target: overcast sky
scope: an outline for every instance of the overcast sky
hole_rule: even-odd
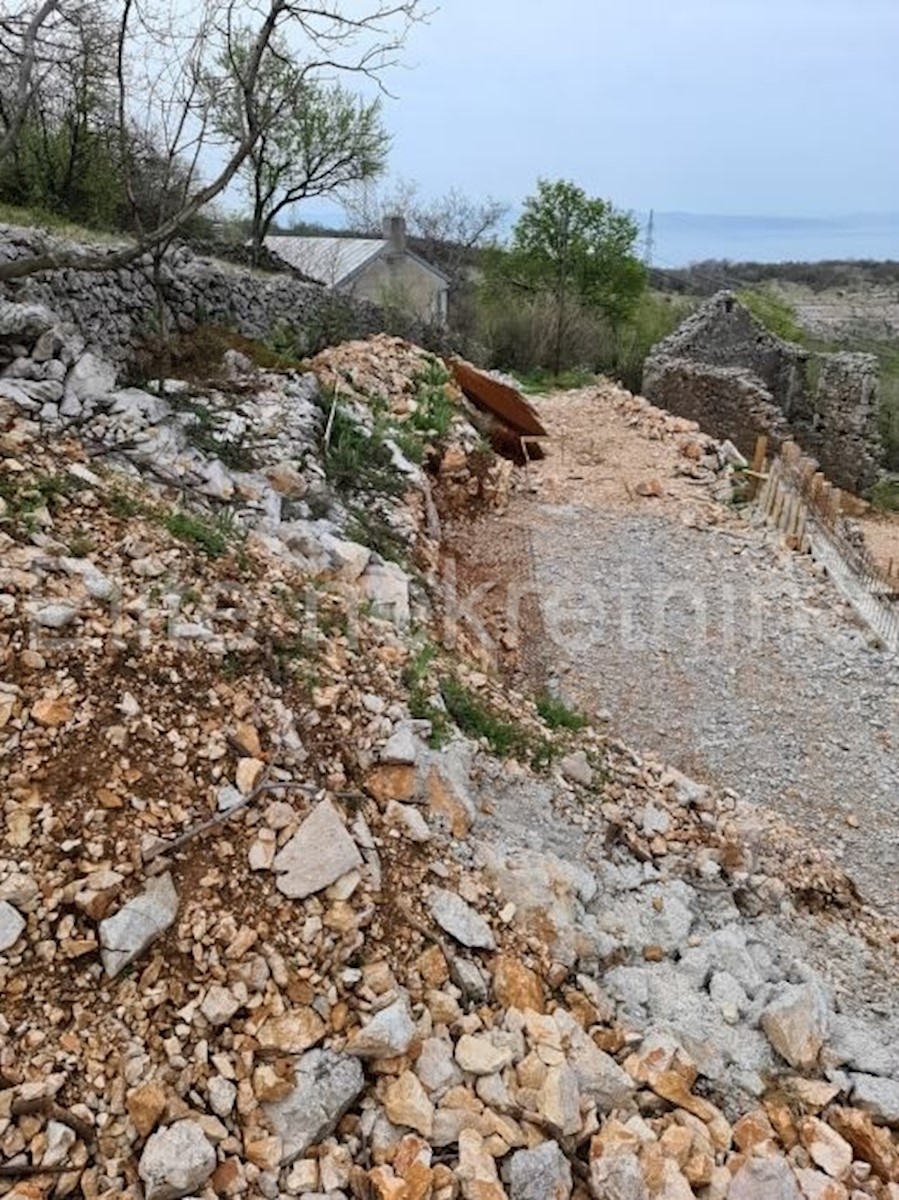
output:
[[[385,117],[395,139],[390,173],[419,181],[425,193],[438,194],[455,184],[473,195],[491,194],[515,204],[531,190],[537,175],[572,178],[591,192],[636,210],[803,216],[899,210],[899,0],[445,0],[428,25],[414,30],[405,53],[410,69],[393,73]]]

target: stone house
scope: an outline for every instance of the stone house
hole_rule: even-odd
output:
[[[270,236],[265,239],[265,246],[290,266],[323,285],[384,307],[395,308],[424,322],[441,326],[446,325],[449,281],[443,273],[410,250],[407,244],[405,222],[401,215],[385,218],[382,238],[312,236]]]
[[[875,357],[862,353],[821,353],[787,342],[767,330],[732,292],[722,291],[706,302],[673,333],[653,348],[644,366],[643,392],[652,402],[676,414],[696,421],[712,436],[733,441],[747,458],[751,458],[758,435],[767,435],[771,449],[791,439],[816,458],[830,480],[843,489],[858,493],[868,490],[878,478],[883,455],[878,433],[878,365]]]

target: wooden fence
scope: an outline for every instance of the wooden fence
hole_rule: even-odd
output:
[[[811,553],[826,569],[833,582],[888,650],[899,653],[899,588],[895,579],[876,562],[859,533],[843,515],[843,493],[824,478],[815,460],[803,454],[795,443],[786,442],[769,464],[764,464],[764,446],[758,450],[753,466],[755,478],[762,480],[754,501],[767,522],[782,531],[790,545],[797,550]]]

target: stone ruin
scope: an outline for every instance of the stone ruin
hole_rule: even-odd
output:
[[[731,292],[721,291],[695,312],[671,335],[656,346],[645,364],[643,392],[653,403],[676,414],[695,420],[712,436],[733,441],[747,458],[751,457],[758,435],[767,435],[771,449],[792,440],[817,459],[826,475],[839,487],[857,493],[866,491],[878,478],[882,454],[877,427],[877,359],[865,353],[820,353],[807,350],[771,334]]]

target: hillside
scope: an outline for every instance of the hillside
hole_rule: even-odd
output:
[[[521,470],[494,455],[437,359],[386,336],[336,347],[301,365],[260,368],[246,339],[209,373],[128,388],[45,307],[2,302],[0,403],[0,730],[4,817],[0,861],[0,1195],[170,1199],[185,1195],[432,1200],[880,1198],[899,1193],[896,925],[875,893],[867,898],[820,841],[756,802],[759,790],[687,775],[663,755],[635,747],[623,693],[601,712],[601,682],[625,684],[635,660],[584,654],[580,625],[599,625],[592,586],[613,561],[603,541],[621,514],[654,506],[693,537],[693,559],[666,559],[675,584],[737,535],[729,452],[694,428],[616,389],[539,402],[554,435],[545,464]],[[866,645],[823,580],[807,577],[799,608],[870,679],[894,669]],[[782,552],[768,537],[749,575],[778,604]],[[552,576],[587,565],[564,604],[552,608]],[[725,671],[713,647],[680,670]],[[648,561],[670,552],[638,531],[631,541]]]

